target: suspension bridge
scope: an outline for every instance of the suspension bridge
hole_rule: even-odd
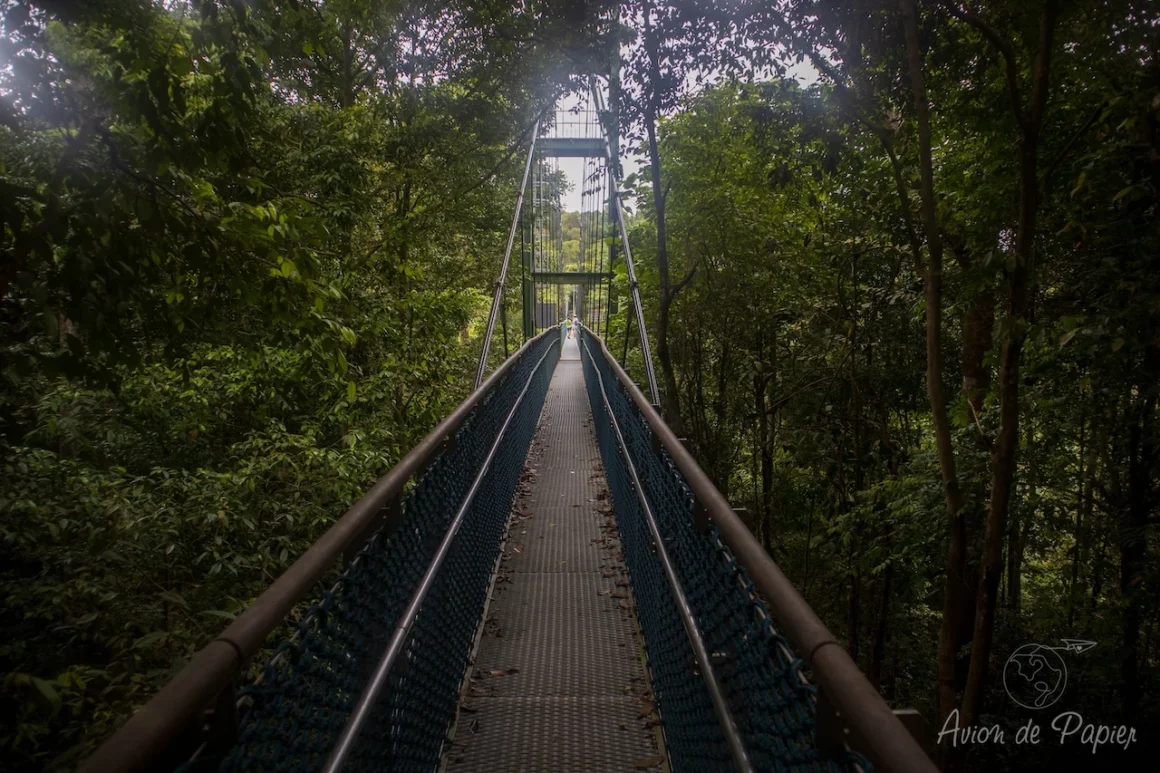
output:
[[[933,771],[928,734],[915,712],[892,711],[799,594],[662,419],[618,184],[615,126],[595,82],[583,108],[536,124],[483,342],[474,392],[399,462],[258,598],[86,762],[85,773],[145,771],[446,771],[450,773],[529,771]],[[562,157],[583,160],[579,247],[566,252],[561,227]],[[617,308],[618,264],[628,282],[619,302],[629,304],[620,359],[607,339]],[[622,363],[634,335],[643,361],[643,387],[631,380]],[[522,345],[512,353],[506,307],[519,298]],[[488,376],[489,353],[498,327],[506,357]],[[584,321],[570,333],[559,323],[574,315]],[[508,278],[518,244],[518,275]]]

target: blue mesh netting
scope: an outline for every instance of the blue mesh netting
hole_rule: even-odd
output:
[[[451,447],[440,454],[404,498],[402,522],[392,534],[376,533],[334,585],[310,611],[292,638],[282,643],[258,680],[240,689],[245,699],[238,741],[219,768],[224,771],[317,771],[322,767],[400,617],[512,407],[534,370],[532,381],[416,621],[405,650],[348,763],[348,771],[431,771],[437,768],[446,732],[454,717],[457,699],[510,507],[560,350],[558,336],[547,335],[534,344],[478,405],[461,426]],[[212,768],[217,761],[204,759],[192,767]]]
[[[666,451],[654,449],[653,436],[645,418],[620,385],[598,344],[584,331],[581,348],[585,380],[648,657],[653,685],[674,772],[732,770],[728,749],[660,563],[655,556],[651,536],[607,414],[601,390],[603,386],[663,538],[708,650],[717,658],[715,669],[755,771],[846,770],[854,761],[867,771],[870,763],[853,755],[841,761],[823,759],[814,740],[815,688],[803,678],[800,660],[792,655],[789,643],[774,631],[765,605],[757,598],[746,573],[719,539],[716,528],[702,536],[693,526],[694,496]]]

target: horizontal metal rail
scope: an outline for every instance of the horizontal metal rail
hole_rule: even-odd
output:
[[[475,391],[394,466],[264,592],[215,639],[194,655],[190,662],[112,736],[80,767],[80,773],[134,773],[157,770],[162,760],[170,755],[172,746],[200,728],[205,712],[216,704],[224,691],[233,690],[243,666],[256,654],[269,636],[340,558],[371,535],[385,509],[398,502],[407,482],[427,468],[479,403],[526,353],[545,336],[559,334],[553,328],[531,339],[501,365]]]
[[[522,390],[514,402],[456,514],[424,575],[415,590],[370,680],[364,688],[323,769],[324,773],[338,773],[342,770],[355,746],[360,732],[385,686],[392,667],[403,650],[417,616],[459,531],[468,510],[471,506],[512,421],[540,368],[558,342],[552,341],[530,372]]]
[[[734,767],[740,773],[752,773],[753,769],[736,723],[725,699],[724,693],[713,668],[709,654],[687,598],[668,553],[657,523],[607,395],[602,377],[598,369],[593,368],[609,419],[623,457],[655,547],[703,679],[710,695],[714,711],[725,736]],[[580,342],[591,359],[592,354],[583,336]]]
[[[868,758],[877,768],[895,773],[937,773],[937,768],[880,695],[737,515],[732,507],[665,423],[657,411],[609,351],[605,342],[593,333],[592,338],[599,343],[601,354],[645,419],[658,443],[668,453],[699,505],[718,529],[722,542],[730,549],[768,605],[779,627],[811,670],[826,700],[836,711],[849,732],[848,745]]]
[[[530,273],[534,281],[544,284],[576,285],[583,284],[599,284],[613,277],[611,273],[605,272],[555,271],[534,271]]]

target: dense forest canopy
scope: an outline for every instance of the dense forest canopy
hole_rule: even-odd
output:
[[[4,696],[0,753],[16,770],[70,770],[331,524],[355,498],[467,395],[532,127],[564,92],[579,91],[620,52],[619,82],[612,89],[624,152],[638,154],[641,168],[624,181],[635,199],[629,230],[667,418],[723,493],[750,513],[755,534],[893,706],[918,708],[933,725],[1000,725],[1011,739],[1031,715],[1003,687],[1004,662],[1022,645],[1081,638],[1097,646],[1067,657],[1068,687],[1056,709],[1081,712],[1089,722],[1135,726],[1143,744],[1159,724],[1160,572],[1157,556],[1160,336],[1160,237],[1156,216],[1160,144],[1160,15],[1144,0],[656,2],[599,3],[373,2],[368,0],[0,2],[0,623]],[[1087,749],[1046,740],[1040,745],[939,746],[945,769],[1051,769]],[[619,354],[630,317],[621,262],[610,347]],[[561,216],[564,262],[577,259],[581,213]],[[819,77],[807,87],[784,73],[792,62],[809,63]],[[631,345],[629,372],[643,374],[639,348]]]

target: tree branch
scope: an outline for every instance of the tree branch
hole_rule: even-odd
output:
[[[674,298],[693,278],[696,272],[697,266],[695,265],[689,269],[689,270],[683,278],[672,287],[670,294],[670,298]]]
[[[1079,139],[1087,132],[1108,106],[1107,100],[1101,102],[1083,124],[1074,132],[1047,167],[1040,179],[1040,185],[1045,188],[1049,183],[1051,178],[1065,159]]]
[[[1000,53],[1004,61],[1004,68],[1011,105],[1016,121],[1022,131],[1026,130],[1027,116],[1023,111],[1018,82],[1018,68],[1014,49],[1010,42],[1002,38],[994,28],[975,13],[962,8],[956,3],[949,0],[940,0],[940,4],[955,17],[979,31]]]

